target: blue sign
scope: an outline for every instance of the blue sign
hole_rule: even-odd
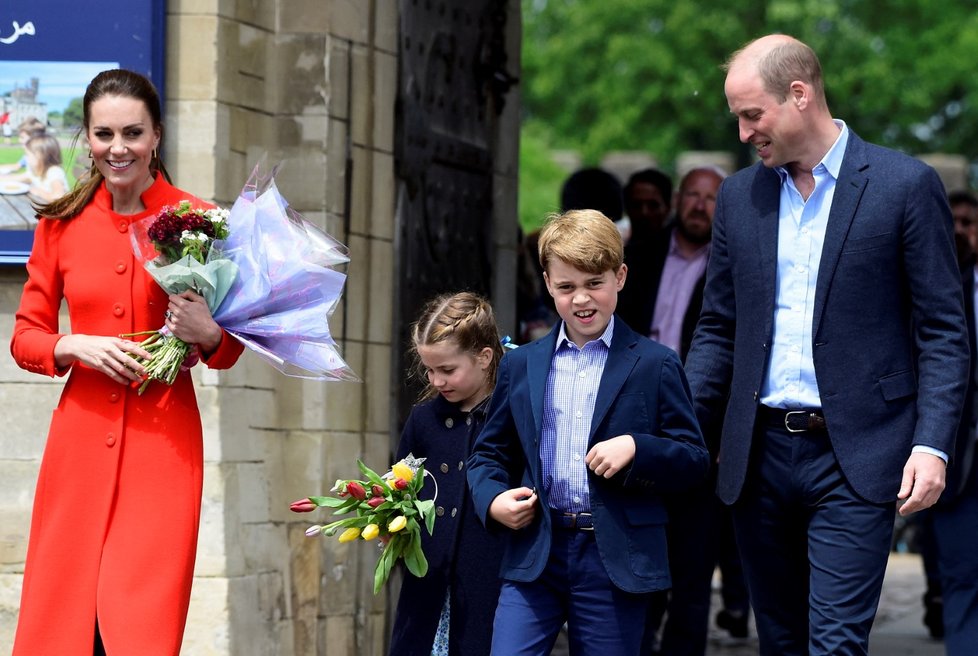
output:
[[[74,140],[80,129],[80,103],[88,83],[99,72],[113,68],[124,68],[140,72],[153,81],[163,98],[164,66],[165,0],[4,0],[0,5],[0,265],[25,263],[30,252],[36,220],[30,203],[38,201],[29,195],[23,143],[18,137],[18,127],[35,119],[46,127],[46,133],[56,137],[63,150],[63,165],[71,182],[85,172],[83,142]]]

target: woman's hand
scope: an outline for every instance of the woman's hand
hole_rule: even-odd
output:
[[[76,334],[63,336],[56,344],[54,350],[55,363],[60,367],[66,367],[77,361],[108,376],[117,383],[124,384],[143,381],[145,370],[133,356],[148,359],[151,355],[140,347],[138,343],[122,338]]]
[[[169,304],[165,316],[165,324],[174,336],[189,344],[196,344],[204,355],[214,352],[219,345],[223,336],[223,332],[219,325],[213,320],[211,313],[204,298],[191,291],[186,291],[179,294],[169,294]]]

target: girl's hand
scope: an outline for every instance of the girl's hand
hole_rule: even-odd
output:
[[[630,435],[621,435],[598,443],[593,446],[585,457],[585,461],[590,470],[597,475],[607,479],[612,477],[631,463],[634,457],[636,449],[634,438]]]
[[[492,502],[489,509],[489,516],[504,526],[516,530],[522,529],[531,523],[535,517],[537,497],[535,491],[525,487],[508,490],[498,495]]]
[[[214,321],[206,302],[201,296],[191,291],[185,291],[180,294],[170,294],[167,312],[165,314],[165,324],[174,336],[190,344],[196,344],[204,354],[212,353],[219,345],[223,336],[223,332],[219,325]]]
[[[135,342],[122,338],[76,334],[63,336],[56,344],[54,350],[55,362],[60,367],[66,367],[77,361],[108,376],[117,383],[124,384],[143,381],[145,370],[132,356],[148,359],[151,355]]]

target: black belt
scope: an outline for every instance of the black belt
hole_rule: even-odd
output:
[[[789,409],[773,408],[761,405],[759,409],[759,416],[767,425],[785,429],[789,432],[795,433],[826,430],[826,423],[821,410],[817,408],[797,409]]]
[[[554,526],[562,528],[586,531],[594,531],[593,525],[592,514],[588,512],[574,513],[551,510]]]

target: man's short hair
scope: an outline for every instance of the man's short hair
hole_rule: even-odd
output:
[[[557,259],[579,270],[592,274],[600,274],[610,270],[617,271],[624,261],[623,244],[621,235],[615,223],[602,213],[595,210],[585,209],[568,211],[550,216],[540,235],[538,244],[540,265],[545,272],[550,262]]]
[[[970,191],[966,190],[957,190],[949,192],[948,196],[948,202],[950,206],[953,206],[961,204],[967,204],[972,207],[978,207],[978,197]]]
[[[670,177],[658,169],[652,168],[646,168],[633,173],[628,179],[624,188],[624,196],[627,204],[630,194],[635,185],[642,183],[651,185],[658,189],[667,208],[671,206],[673,185]]]
[[[623,215],[622,194],[622,187],[617,178],[606,170],[596,167],[578,170],[566,179],[561,190],[560,208],[562,212],[580,209],[595,209],[615,221],[619,220]]]

